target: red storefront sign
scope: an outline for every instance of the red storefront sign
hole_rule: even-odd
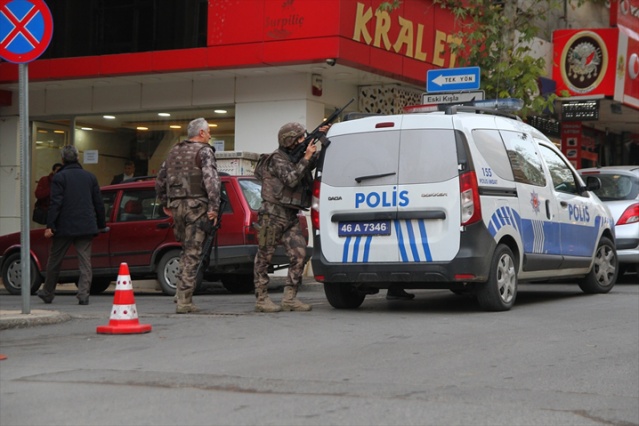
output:
[[[338,63],[366,70],[377,70],[393,76],[404,76],[415,82],[424,82],[426,70],[438,67],[455,67],[456,57],[451,55],[447,45],[456,29],[453,14],[433,5],[431,0],[404,0],[398,9],[390,13],[377,10],[383,0],[299,0],[293,1],[271,0],[243,0],[239,2],[227,2],[222,8],[218,2],[209,2],[209,26],[207,42],[211,52],[224,51],[224,66],[242,65],[281,65],[312,62],[323,63],[327,59],[336,59]]]
[[[427,70],[437,68],[451,68],[456,66],[456,57],[450,53],[447,44],[458,30],[453,14],[433,4],[432,0],[403,0],[398,9],[391,12],[377,11],[382,0],[230,0],[226,1],[209,1],[208,16],[207,47],[200,48],[42,60],[33,61],[30,68],[30,78],[34,80],[116,76],[120,75],[254,67],[317,63],[324,63],[328,59],[336,59],[337,63],[364,70],[378,73],[417,85],[424,85]],[[17,81],[17,68],[0,62],[0,83]]]
[[[600,94],[607,96],[612,96],[615,88],[615,73],[619,30],[614,28],[604,29],[558,30],[553,33],[554,49],[554,57],[553,78],[557,83],[557,93],[561,95],[566,90],[570,96],[578,96]]]

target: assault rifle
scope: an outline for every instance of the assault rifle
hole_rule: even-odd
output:
[[[321,137],[323,133],[319,129],[323,126],[333,123],[340,115],[354,100],[353,97],[348,103],[341,108],[336,110],[325,120],[310,133],[306,133],[308,134],[302,143],[294,147],[289,154],[289,157],[293,163],[299,162],[304,155],[309,143],[315,143]],[[328,147],[328,144],[325,144],[325,147]]]
[[[204,278],[204,274],[208,268],[210,261],[210,256],[212,248],[215,247],[215,253],[216,265],[218,260],[217,249],[217,232],[221,225],[222,216],[227,202],[226,198],[223,195],[220,200],[220,204],[218,212],[217,222],[214,226],[211,221],[207,221],[207,225],[205,230],[207,234],[207,236],[203,244],[203,248],[200,260],[197,267],[196,276],[195,289],[199,288]]]

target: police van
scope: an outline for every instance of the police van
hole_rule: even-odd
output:
[[[316,280],[322,282],[328,302],[335,308],[358,308],[367,296],[392,285],[407,289],[443,289],[475,295],[482,309],[490,311],[508,310],[514,305],[519,282],[571,278],[585,293],[608,293],[614,286],[617,274],[614,226],[610,212],[592,192],[601,182],[590,176],[585,183],[561,152],[543,134],[514,116],[502,113],[496,108],[473,106],[449,106],[443,111],[357,118],[333,125],[327,135],[331,143],[323,152],[314,183],[311,216],[314,239],[312,265]]]

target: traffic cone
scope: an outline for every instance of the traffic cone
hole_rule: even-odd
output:
[[[140,324],[138,320],[137,308],[136,308],[130,275],[127,263],[121,263],[117,279],[114,297],[114,302],[110,317],[109,325],[97,326],[97,334],[134,334],[147,333],[151,331],[152,326],[148,324]]]

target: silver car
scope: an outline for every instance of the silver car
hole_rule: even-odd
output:
[[[621,270],[620,273],[629,272],[638,272],[639,258],[639,166],[608,166],[596,168],[589,168],[578,170],[582,176],[597,176],[601,182],[601,188],[593,192],[609,207],[615,221],[616,247]]]

